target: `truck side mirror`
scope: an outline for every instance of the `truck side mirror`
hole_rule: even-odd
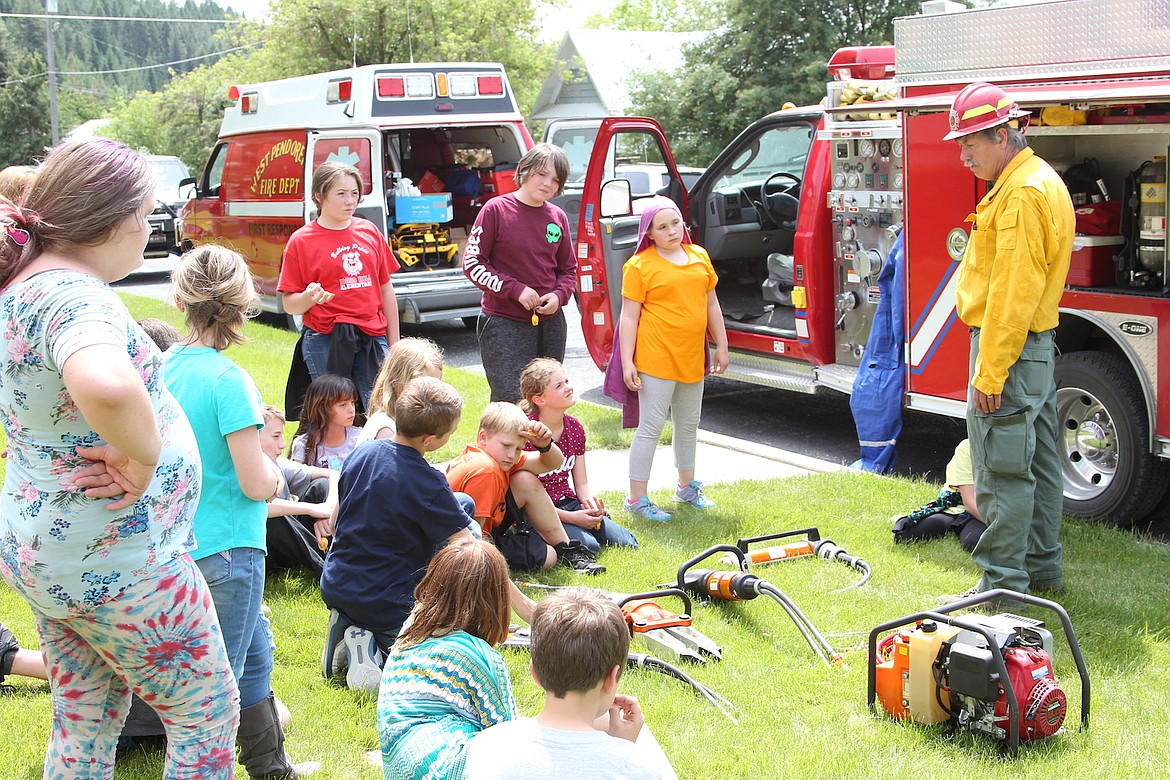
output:
[[[630,181],[623,179],[612,179],[603,184],[600,195],[600,217],[607,217],[626,216],[632,213],[632,193]]]
[[[178,185],[178,190],[181,197],[189,199],[197,196],[197,180],[193,177],[188,177],[181,180]]]

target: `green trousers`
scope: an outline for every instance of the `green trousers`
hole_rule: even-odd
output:
[[[1062,548],[1059,539],[1063,494],[1062,470],[1058,452],[1059,440],[1054,373],[1054,331],[1029,334],[1018,361],[1011,367],[1001,395],[1001,408],[991,415],[978,411],[973,404],[973,388],[968,393],[967,420],[977,505],[988,525],[971,556],[984,573],[979,585],[980,592],[1000,587],[1027,593],[1029,589],[1063,587]],[[979,352],[979,330],[972,328],[970,358],[972,376]]]

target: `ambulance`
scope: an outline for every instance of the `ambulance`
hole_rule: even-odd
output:
[[[584,187],[578,238],[579,290],[586,343],[599,367],[609,359],[620,302],[621,266],[633,251],[638,223],[636,195],[613,172],[619,161],[664,162],[672,173],[663,193],[683,207],[692,235],[713,257],[731,351],[731,378],[803,393],[852,392],[861,370],[871,368],[866,349],[883,296],[879,279],[901,229],[905,260],[889,289],[905,303],[882,327],[893,327],[899,388],[889,399],[851,397],[855,418],[862,400],[878,415],[906,408],[962,418],[968,386],[969,331],[955,316],[954,290],[975,207],[989,186],[962,167],[956,143],[944,141],[953,97],[967,84],[984,81],[999,85],[1032,116],[1026,135],[1034,151],[1064,173],[1077,208],[1078,233],[1056,338],[1059,424],[1066,514],[1131,525],[1161,505],[1170,484],[1170,278],[1166,237],[1166,185],[1170,138],[1170,3],[1126,0],[1064,0],[1057,2],[921,15],[896,19],[894,46],[843,48],[829,62],[832,78],[824,105],[781,110],[754,122],[723,150],[689,192],[680,178],[661,127],[651,118],[609,118],[600,128]]]
[[[371,221],[392,242],[402,268],[392,277],[402,323],[419,323],[460,317],[471,327],[479,313],[480,292],[461,272],[461,245],[485,200],[515,190],[514,171],[519,158],[533,145],[503,68],[499,63],[414,63],[371,65],[281,80],[232,86],[217,141],[196,184],[196,195],[183,209],[183,249],[211,242],[232,247],[248,260],[266,311],[284,313],[277,287],[283,250],[291,233],[317,216],[311,196],[312,173],[323,161],[336,160],[352,164],[361,172],[364,185],[356,215]],[[420,191],[414,195],[402,186],[406,178]]]

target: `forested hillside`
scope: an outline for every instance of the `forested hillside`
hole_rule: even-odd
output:
[[[53,33],[61,135],[81,122],[102,116],[140,91],[157,91],[175,75],[185,73],[209,60],[198,59],[225,49],[222,24],[148,21],[152,19],[222,20],[238,18],[236,14],[208,0],[169,3],[158,0],[58,0],[58,16],[124,17],[120,19],[56,19]],[[45,19],[0,17],[0,130],[5,140],[0,147],[0,165],[27,163],[49,143],[49,110]],[[39,0],[0,0],[0,14],[44,14],[44,3]]]

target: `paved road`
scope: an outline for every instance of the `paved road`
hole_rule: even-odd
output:
[[[856,433],[846,395],[811,396],[715,378],[708,380],[701,427],[715,433],[771,446],[835,463],[849,464],[859,456]],[[903,476],[923,476],[940,485],[953,448],[965,435],[965,424],[960,420],[907,411],[894,471]],[[456,319],[419,326],[404,326],[403,335],[425,335],[443,346],[448,365],[482,372],[475,334]],[[602,375],[585,348],[575,305],[565,310],[570,320],[565,365],[579,396],[588,401],[613,405],[601,392]],[[128,292],[165,299],[169,290],[168,273],[174,262],[150,261],[146,267],[117,285]],[[1157,537],[1170,540],[1170,496],[1156,514],[1157,520],[1150,530]]]
[[[744,384],[714,377],[708,381],[701,428],[717,433],[791,451],[835,463],[849,464],[859,456],[851,411],[846,395],[813,396]],[[961,421],[910,412],[905,416],[904,431],[895,470],[901,475],[923,475],[940,483],[954,445],[966,435]],[[425,335],[443,346],[448,365],[481,372],[479,352],[474,332],[455,319],[418,326],[404,326],[403,335]],[[588,401],[613,405],[601,392],[602,376],[585,347],[575,304],[565,308],[570,323],[565,365],[579,396]],[[116,285],[122,290],[165,300],[169,292],[169,273],[175,261],[171,260],[148,260],[142,269]]]

